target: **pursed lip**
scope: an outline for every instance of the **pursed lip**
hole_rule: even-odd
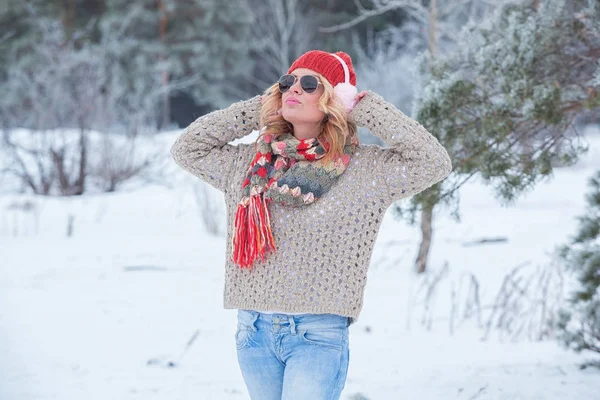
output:
[[[285,100],[287,101],[284,101],[288,104],[300,104],[300,102],[295,98],[291,97]]]

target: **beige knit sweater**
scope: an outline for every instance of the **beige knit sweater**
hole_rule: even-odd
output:
[[[231,145],[227,143],[259,129],[260,96],[238,102],[225,109],[215,111],[199,118],[188,127],[172,146],[171,153],[180,166],[224,193],[227,210],[227,245],[225,265],[224,309],[275,310],[292,313],[331,313],[351,317],[350,323],[354,323],[361,312],[370,259],[384,212],[395,200],[411,196],[444,179],[451,171],[451,162],[447,153],[435,137],[416,121],[408,117],[374,92],[369,91],[348,117],[381,138],[390,148],[373,145],[360,145],[347,168],[328,192],[310,206],[288,207],[270,203],[271,223],[277,252],[267,254],[265,261],[256,260],[251,269],[241,269],[232,262],[232,235],[237,205],[242,195],[241,184],[255,152],[253,144]]]

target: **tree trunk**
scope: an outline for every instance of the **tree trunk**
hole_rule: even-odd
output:
[[[428,257],[431,244],[432,232],[433,234],[432,226],[433,212],[434,206],[426,206],[421,213],[421,230],[422,236],[418,255],[415,262],[415,269],[417,273],[422,273],[426,271],[427,267]]]
[[[170,78],[168,70],[164,70],[162,73],[163,97],[162,104],[162,109],[161,128],[163,129],[168,127],[171,123],[170,114],[170,96],[168,88],[169,80]],[[164,2],[163,0],[158,0],[158,7],[160,16],[159,21],[159,35],[161,43],[165,45],[168,23],[168,17]],[[165,49],[165,53],[162,57],[165,66],[168,58]]]
[[[50,151],[55,169],[61,195],[70,195],[70,190],[69,180],[67,175],[65,171],[65,164],[64,160],[65,156],[65,152],[64,148],[59,149],[55,150],[51,147]]]
[[[437,0],[431,0],[429,8],[429,12],[428,41],[428,50],[432,60],[437,57],[437,23],[438,15]]]
[[[415,269],[417,273],[423,273],[427,270],[428,257],[431,244],[431,239],[433,232],[432,226],[433,220],[433,211],[435,204],[430,205],[424,205],[424,206],[421,212],[421,230],[422,236],[420,245],[418,255],[415,261]],[[437,0],[431,0],[429,7],[428,46],[429,55],[432,60],[437,57],[437,35],[436,35],[438,15]]]
[[[80,155],[79,162],[78,177],[74,189],[74,195],[81,195],[84,193],[85,189],[86,168],[87,162],[87,141],[86,132],[84,128],[80,126],[80,139],[79,143],[80,147]]]
[[[65,36],[65,43],[70,41],[74,32],[75,19],[77,6],[77,0],[59,0],[58,3],[61,15],[61,20],[64,28]]]

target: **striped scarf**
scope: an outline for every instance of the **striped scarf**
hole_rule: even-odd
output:
[[[342,155],[328,164],[321,160],[326,154],[331,145],[323,137],[298,140],[291,132],[278,135],[268,134],[259,137],[257,152],[248,169],[242,185],[243,193],[236,212],[234,230],[232,239],[233,253],[232,260],[242,268],[250,268],[255,260],[259,257],[264,261],[266,253],[276,249],[270,223],[269,203],[275,201],[286,206],[309,206],[327,192],[336,180],[345,170],[359,143],[357,136],[347,137]]]

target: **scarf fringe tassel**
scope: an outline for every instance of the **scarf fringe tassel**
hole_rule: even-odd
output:
[[[268,203],[269,199],[265,199],[260,195],[252,195],[247,205],[240,202],[237,209],[235,220],[233,241],[233,261],[242,268],[249,268],[259,256],[264,261],[266,253],[270,251],[275,251],[274,238],[271,230]]]

